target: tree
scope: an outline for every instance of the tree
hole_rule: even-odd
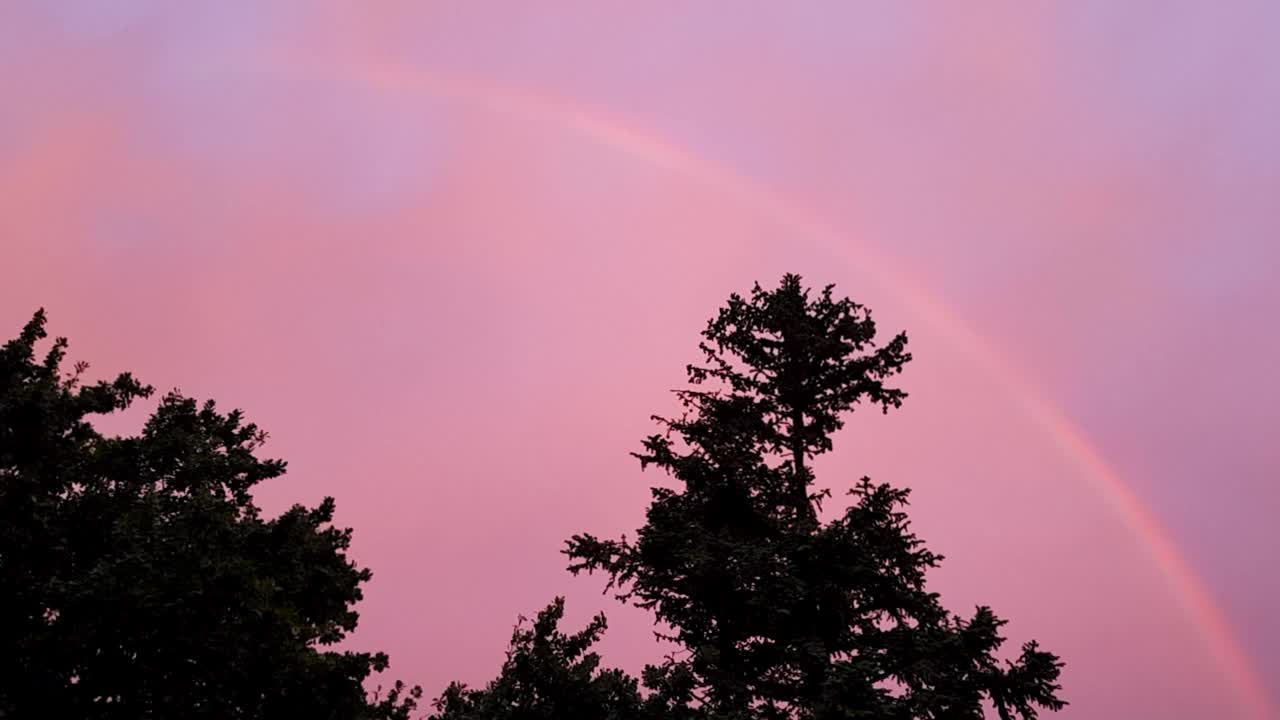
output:
[[[557,598],[530,624],[522,617],[515,630],[500,675],[483,689],[472,689],[454,682],[434,704],[437,712],[431,720],[560,720],[571,718],[598,720],[640,720],[642,705],[636,681],[619,670],[599,670],[600,656],[590,650],[606,628],[605,616],[599,614],[580,632],[568,636],[558,629],[564,612],[564,598]]]
[[[362,683],[389,664],[384,654],[332,650],[356,627],[361,587],[372,575],[346,557],[352,531],[334,527],[332,497],[312,508],[296,505],[277,517],[266,519],[250,497],[254,486],[284,473],[285,462],[255,456],[267,435],[236,410],[223,414],[212,401],[201,404],[176,392],[164,396],[138,436],[105,436],[90,422],[152,395],[154,390],[124,373],[108,383],[82,384],[85,363],[64,374],[62,366],[68,341],[59,337],[40,361],[35,346],[47,336],[42,310],[0,352],[0,713],[3,717],[148,718],[408,718],[421,692],[398,683],[384,696],[369,698]]]
[[[668,700],[669,708],[725,720],[824,720],[838,718],[981,718],[985,701],[1003,718],[1036,718],[1038,709],[1060,710],[1059,659],[1029,641],[1013,662],[998,659],[1003,621],[983,606],[966,619],[950,613],[925,586],[925,572],[942,561],[911,532],[904,510],[909,492],[863,478],[849,490],[852,503],[842,515],[824,524],[818,515],[829,492],[814,492],[811,459],[829,450],[845,416],[862,403],[888,410],[900,406],[907,394],[886,384],[910,360],[904,333],[877,347],[875,325],[867,309],[847,299],[834,299],[830,285],[813,298],[797,275],[786,275],[774,291],[755,286],[748,299],[735,294],[703,332],[703,364],[687,367],[691,387],[677,392],[685,413],[674,419],[654,417],[666,431],[645,439],[639,461],[666,471],[680,488],[654,487],[646,521],[634,540],[602,540],[586,533],[573,536],[566,547],[571,572],[604,572],[621,599],[653,611],[683,653],[645,671],[645,685]]]

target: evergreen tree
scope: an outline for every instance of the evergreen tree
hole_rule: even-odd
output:
[[[472,689],[454,682],[435,703],[437,714],[431,720],[559,720],[573,718],[600,720],[638,720],[641,716],[641,703],[636,680],[617,670],[599,670],[600,656],[589,649],[598,641],[606,626],[605,616],[599,614],[580,632],[568,636],[558,629],[564,612],[564,598],[558,598],[539,614],[530,627],[523,617],[513,634],[510,647],[499,677],[482,689]]]
[[[786,275],[777,289],[754,288],[748,299],[735,294],[702,333],[704,363],[687,367],[691,387],[677,392],[685,411],[678,419],[655,418],[666,432],[646,438],[639,462],[666,470],[680,488],[654,487],[646,522],[633,542],[575,535],[566,547],[572,573],[603,571],[621,598],[653,611],[683,652],[644,672],[652,703],[665,703],[668,712],[721,720],[785,720],[981,718],[987,702],[1004,718],[1036,718],[1038,709],[1061,710],[1058,658],[1029,641],[1013,661],[998,660],[1003,622],[984,606],[965,619],[946,610],[925,585],[925,573],[941,561],[911,531],[904,511],[909,492],[863,478],[850,489],[851,504],[842,515],[824,524],[818,517],[827,492],[814,492],[811,460],[832,448],[832,437],[855,406],[898,408],[907,394],[887,384],[910,359],[902,333],[879,347],[869,310],[847,299],[834,299],[830,285],[814,297],[797,275]]]
[[[0,671],[0,717],[77,719],[209,718],[407,719],[421,691],[396,684],[385,696],[367,697],[362,682],[388,665],[385,654],[330,650],[357,626],[354,606],[371,574],[346,558],[352,531],[334,527],[332,498],[311,509],[298,504],[274,519],[264,518],[249,494],[258,483],[282,475],[285,463],[255,457],[267,435],[234,411],[227,413],[172,392],[164,397],[139,436],[109,437],[94,429],[92,418],[122,410],[153,392],[126,373],[109,382],[81,385],[84,363],[64,374],[65,339],[56,340],[41,361],[34,353],[46,334],[43,310],[0,353]]]

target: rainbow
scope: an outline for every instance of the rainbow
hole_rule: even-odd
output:
[[[1250,720],[1277,718],[1267,690],[1238,642],[1229,623],[1162,525],[1076,426],[959,317],[889,263],[862,248],[859,259],[901,294],[909,308],[1000,380],[1027,416],[1042,427],[1134,534],[1172,588],[1182,611],[1192,618],[1207,647]],[[350,65],[347,80],[397,94],[423,94],[476,106],[565,129],[641,161],[681,175],[703,185],[741,200],[760,214],[774,218],[835,253],[844,251],[843,235],[832,226],[763,186],[603,113],[563,101],[461,77],[432,72],[393,62],[367,62]]]

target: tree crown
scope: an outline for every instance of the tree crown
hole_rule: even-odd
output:
[[[677,391],[686,412],[678,419],[655,418],[666,432],[646,438],[639,462],[665,470],[681,487],[654,487],[646,522],[633,540],[602,540],[586,533],[573,536],[566,547],[571,572],[603,572],[622,599],[652,610],[684,654],[645,672],[646,685],[656,692],[679,679],[684,692],[680,707],[715,719],[806,720],[833,718],[981,718],[984,698],[1005,717],[1035,718],[1037,708],[1058,709],[1059,659],[1028,642],[1017,660],[1002,667],[997,659],[1002,621],[983,606],[967,619],[951,614],[925,585],[926,571],[941,562],[911,531],[905,512],[909,492],[863,478],[849,490],[853,502],[843,515],[825,524],[818,521],[807,459],[832,449],[831,437],[858,403],[866,400],[886,410],[900,405],[906,394],[885,384],[910,360],[904,333],[877,347],[870,312],[826,287],[814,299],[796,275],[785,275],[776,290],[754,287],[749,299],[734,294],[702,333],[703,364],[688,366],[690,388]]]

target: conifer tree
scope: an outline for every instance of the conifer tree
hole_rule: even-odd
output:
[[[522,618],[513,634],[507,656],[498,677],[482,688],[472,689],[460,683],[452,683],[434,704],[437,713],[431,720],[560,720],[565,717],[598,720],[636,720],[640,719],[641,701],[636,680],[620,671],[600,668],[600,656],[591,650],[606,628],[605,616],[598,615],[582,630],[569,636],[558,628],[564,613],[564,598],[557,598],[530,623]]]
[[[603,572],[621,599],[651,610],[681,651],[644,673],[651,709],[663,705],[667,714],[721,720],[786,720],[982,718],[985,702],[1004,720],[1036,718],[1038,709],[1060,710],[1059,658],[1028,641],[1013,660],[1000,660],[1002,620],[984,606],[965,618],[948,611],[925,583],[926,572],[942,561],[912,533],[905,513],[909,492],[862,478],[849,489],[849,508],[825,524],[818,513],[830,493],[815,491],[811,459],[832,449],[832,439],[849,413],[858,407],[898,408],[907,394],[888,384],[910,359],[904,333],[879,346],[869,310],[847,299],[835,299],[831,285],[814,295],[791,273],[772,291],[756,285],[748,298],[735,294],[702,333],[703,363],[687,367],[690,387],[677,393],[685,411],[678,418],[654,418],[665,431],[645,439],[639,461],[667,472],[679,487],[654,487],[646,522],[634,539],[602,540],[586,533],[573,536],[567,544],[571,572]]]

